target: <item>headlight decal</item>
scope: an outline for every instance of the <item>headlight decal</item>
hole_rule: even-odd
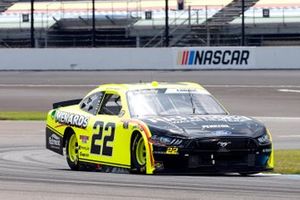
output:
[[[270,138],[268,134],[263,134],[263,135],[257,138],[257,139],[260,145],[261,144],[269,144],[271,142]]]
[[[183,140],[178,138],[172,138],[167,136],[153,135],[152,136],[149,141],[155,145],[160,146],[178,146],[182,144]]]

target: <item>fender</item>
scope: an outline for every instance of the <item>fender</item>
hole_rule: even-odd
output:
[[[272,144],[272,151],[270,157],[268,161],[268,168],[272,168],[273,170],[274,166],[274,148]],[[269,136],[271,141],[273,142],[272,137],[269,130],[267,128],[267,133]]]
[[[155,169],[155,162],[153,154],[153,147],[151,143],[149,141],[150,136],[151,138],[151,133],[147,125],[143,122],[139,120],[132,119],[127,121],[128,122],[139,127],[138,131],[141,133],[143,138],[146,143],[145,145],[146,151],[146,174],[153,174],[153,173]]]

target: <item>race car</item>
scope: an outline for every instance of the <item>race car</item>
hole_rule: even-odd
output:
[[[79,99],[55,103],[47,115],[46,136],[46,148],[62,155],[66,154],[67,163],[72,170],[88,169],[120,168],[136,173],[152,174],[157,173],[222,173],[233,172],[245,175],[272,170],[274,165],[272,140],[270,132],[263,124],[252,118],[243,116],[230,115],[222,105],[205,89],[200,84],[187,82],[169,83],[155,81],[150,83],[122,84],[104,84],[91,91],[84,99]]]

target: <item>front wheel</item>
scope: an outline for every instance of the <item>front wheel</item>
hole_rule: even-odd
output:
[[[80,167],[79,162],[78,150],[79,148],[77,139],[75,133],[73,133],[66,141],[66,159],[69,166],[72,170],[79,170]]]
[[[143,138],[141,134],[137,134],[134,138],[131,148],[131,156],[132,168],[132,172],[141,173],[145,173],[146,169],[146,152],[145,143]]]

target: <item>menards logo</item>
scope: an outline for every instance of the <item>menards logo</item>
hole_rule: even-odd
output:
[[[249,62],[250,52],[249,50],[229,50],[231,49],[225,50],[190,50],[180,51],[178,52],[177,63],[179,65],[220,65],[218,64],[225,65],[248,65]]]
[[[86,128],[88,124],[89,118],[86,117],[82,115],[76,114],[71,113],[62,111],[56,110],[54,114],[54,118],[56,122],[58,122],[62,124],[70,125],[71,126],[75,126],[81,128]]]

